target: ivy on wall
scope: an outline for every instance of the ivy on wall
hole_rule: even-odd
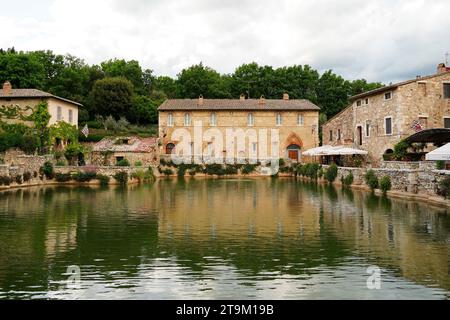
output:
[[[10,106],[1,105],[0,108],[0,121],[4,122],[3,121],[3,119],[12,120],[16,120],[14,119],[25,121],[33,121],[33,108],[29,106],[22,107],[18,105],[8,105]]]

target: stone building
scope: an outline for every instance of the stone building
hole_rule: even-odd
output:
[[[323,125],[323,145],[349,145],[369,152],[368,161],[375,165],[379,165],[383,158],[384,154],[392,153],[394,147],[399,141],[425,129],[444,128],[450,128],[450,68],[440,63],[436,74],[393,84],[351,97],[351,105]]]
[[[222,159],[250,158],[265,159],[277,157],[297,161],[301,160],[302,151],[319,146],[318,126],[319,108],[308,100],[291,100],[286,93],[281,100],[247,99],[243,96],[239,99],[203,99],[203,97],[193,100],[168,100],[159,107],[159,118],[161,146],[161,154],[169,155],[176,151],[177,145],[182,139],[176,133],[184,132],[191,137],[191,155],[200,155],[204,160],[206,155]],[[202,139],[200,143],[194,144],[195,134],[197,125],[201,125]],[[213,131],[224,137],[221,145],[216,143],[216,139],[207,135]],[[229,132],[237,133],[231,147],[227,138]],[[243,139],[244,143],[239,146],[238,139]],[[274,138],[278,133],[278,139]]]
[[[44,100],[48,103],[48,110],[51,116],[49,123],[50,126],[58,122],[63,121],[73,125],[78,126],[78,110],[82,105],[79,103],[56,96],[49,93],[34,89],[13,89],[11,83],[7,81],[3,84],[3,88],[0,91],[0,120],[9,123],[28,123],[22,118],[31,115],[38,103]]]
[[[125,137],[107,137],[94,145],[91,154],[91,164],[101,166],[115,166],[120,160],[127,160],[132,167],[139,162],[143,166],[149,166],[158,163],[158,153],[157,138]]]

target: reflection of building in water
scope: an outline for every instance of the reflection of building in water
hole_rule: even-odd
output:
[[[355,254],[367,257],[380,266],[396,270],[401,276],[425,285],[438,284],[443,288],[450,289],[449,269],[448,258],[450,254],[448,243],[448,232],[442,224],[443,216],[441,210],[418,204],[399,200],[394,201],[360,193],[354,193],[354,202],[350,202],[342,197],[332,206],[324,204],[324,222],[327,228],[332,228],[339,239],[353,245],[357,248],[367,248],[363,250],[358,250]],[[356,210],[348,211],[351,207],[355,208],[356,204]]]
[[[266,271],[282,274],[307,276],[321,271],[323,266],[330,269],[353,262],[357,258],[390,270],[396,271],[397,275],[424,284],[450,289],[448,258],[449,217],[430,207],[397,200],[392,201],[362,193],[347,191],[289,180],[271,178],[252,180],[212,180],[204,179],[176,180],[159,180],[154,185],[104,189],[78,188],[37,188],[0,194],[0,288],[9,288],[14,279],[22,279],[24,273],[34,272],[34,278],[28,277],[20,286],[35,285],[39,281],[47,285],[49,279],[59,278],[69,262],[81,265],[98,266],[100,275],[108,277],[110,271],[120,270],[136,274],[143,265],[150,265],[158,259],[170,257],[180,266],[197,271],[209,267],[208,257],[217,257],[223,265],[236,267],[239,272],[260,276]],[[98,257],[104,260],[95,264]]]
[[[218,237],[225,236],[237,237],[251,234],[272,236],[274,234],[290,234],[297,235],[304,229],[304,235],[314,237],[320,233],[318,209],[306,196],[302,200],[302,195],[297,188],[284,188],[282,184],[275,183],[270,179],[258,181],[258,182],[242,180],[215,181],[211,180],[189,182],[189,186],[181,187],[177,181],[169,182],[165,181],[159,190],[163,199],[160,210],[159,232],[160,237],[164,237],[168,230],[184,236],[183,233],[188,233],[189,237],[196,239],[212,236]],[[183,188],[184,192],[174,191],[178,188]]]

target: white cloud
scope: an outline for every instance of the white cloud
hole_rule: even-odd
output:
[[[393,0],[342,0],[338,1],[310,0],[259,1],[255,0],[234,1],[202,0],[193,1],[157,0],[152,1],[136,0],[121,1],[115,0],[53,0],[38,11],[24,13],[21,9],[27,1],[21,0],[14,4],[7,4],[10,8],[4,13],[0,12],[0,28],[7,31],[0,36],[0,47],[15,47],[22,50],[51,49],[59,53],[70,53],[86,59],[90,64],[116,57],[139,60],[145,67],[154,69],[157,74],[176,75],[182,68],[201,61],[223,73],[230,73],[240,64],[253,61],[263,64],[278,66],[297,64],[309,64],[320,70],[332,69],[348,78],[367,78],[372,81],[394,81],[434,72],[435,65],[443,60],[445,51],[450,51],[450,22],[446,13],[450,11],[450,3],[445,0]]]

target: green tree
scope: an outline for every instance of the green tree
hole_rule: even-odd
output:
[[[164,93],[167,97],[167,98],[172,99],[180,97],[180,89],[177,81],[169,77],[165,76],[160,76],[155,79],[154,84],[154,88],[153,86],[154,91],[160,91]]]
[[[49,141],[49,131],[48,126],[51,116],[48,110],[48,104],[46,101],[42,101],[36,106],[32,115],[34,126],[37,131],[39,137],[40,143],[39,143],[41,150],[41,154],[48,145]]]
[[[118,77],[120,78],[106,78],[95,82],[90,95],[91,114],[95,114],[107,116],[108,115],[112,115],[117,119],[128,114],[133,106],[133,85],[128,79]]]
[[[380,88],[384,86],[383,84],[378,82],[374,83],[369,83],[364,79],[359,79],[351,82],[351,96],[359,94],[376,89]]]
[[[127,61],[123,59],[115,59],[113,60],[109,60],[102,63],[101,64],[102,69],[106,76],[107,77],[122,77],[128,79],[133,85],[136,93],[143,94],[150,92],[153,79],[152,71],[148,69],[143,71],[138,61],[135,60]]]
[[[23,52],[17,52],[13,51],[0,54],[0,83],[3,83],[8,80],[16,88],[42,88],[45,80],[45,71],[43,66],[37,58]]]
[[[317,103],[321,108],[322,113],[326,114],[328,118],[332,117],[348,106],[348,99],[350,95],[350,91],[351,87],[350,83],[342,78],[342,77],[335,74],[330,70],[324,73],[320,78],[317,85],[316,89],[317,99]]]
[[[194,99],[202,95],[206,98],[220,98],[231,97],[230,93],[226,89],[226,85],[220,82],[225,81],[218,72],[200,63],[183,70],[178,76],[178,83],[180,90],[180,97]]]

